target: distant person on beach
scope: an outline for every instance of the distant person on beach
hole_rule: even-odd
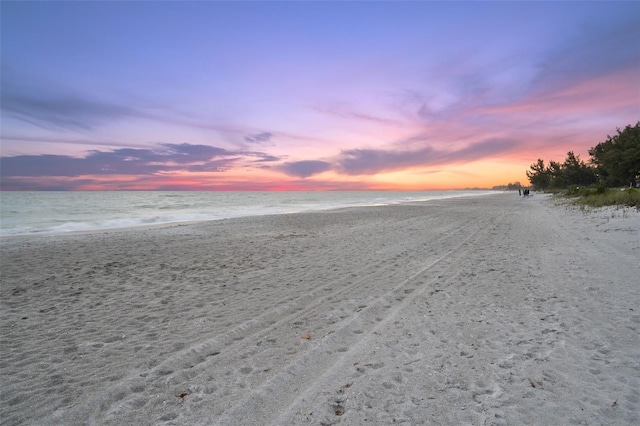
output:
[[[519,196],[523,195],[521,193],[521,189],[519,189],[518,192],[519,192]]]

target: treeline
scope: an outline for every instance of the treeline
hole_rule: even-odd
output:
[[[523,188],[523,187],[519,181],[515,181],[517,182],[509,183],[506,185],[497,185],[492,187],[493,190],[517,190]]]
[[[532,186],[537,189],[561,189],[573,186],[588,186],[596,184],[606,187],[635,185],[640,178],[640,120],[635,126],[627,125],[624,130],[617,129],[617,134],[613,136],[608,136],[606,141],[600,143],[589,150],[590,160],[587,164],[570,150],[563,164],[551,160],[547,165],[542,159],[531,165],[526,174]]]

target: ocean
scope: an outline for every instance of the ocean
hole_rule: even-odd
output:
[[[424,202],[449,198],[485,195],[493,191],[466,190],[462,191],[423,191],[415,192],[393,191],[373,191],[351,192],[347,191],[315,192],[200,192],[178,191],[142,191],[40,192],[0,192],[0,236],[31,234],[45,234],[132,227],[145,225],[214,220],[237,217],[327,210],[347,207],[385,205],[404,203]]]

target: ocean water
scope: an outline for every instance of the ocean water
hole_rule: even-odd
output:
[[[154,191],[118,192],[113,191],[69,192],[0,192],[0,236],[31,234],[57,233],[131,227],[144,225],[213,220],[236,217],[326,210],[346,207],[383,205],[418,202],[425,202],[447,198],[485,195],[492,191],[471,190],[467,191],[432,191],[410,192],[397,191],[329,192],[218,192]]]

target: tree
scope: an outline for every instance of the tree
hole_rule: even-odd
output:
[[[548,169],[545,165],[543,159],[538,159],[536,163],[532,164],[530,167],[531,171],[526,171],[526,174],[531,184],[534,188],[543,190],[548,188],[550,185],[550,174]]]
[[[543,190],[549,188],[564,188],[568,186],[587,186],[597,182],[597,177],[594,168],[589,166],[570,150],[563,164],[551,160],[546,168],[544,162],[541,158],[535,163],[530,166],[531,170],[526,172],[528,179],[535,188]]]
[[[554,161],[549,161],[548,171],[550,178],[550,186],[553,188],[562,188],[566,186],[566,184],[562,168],[562,164]]]
[[[521,189],[522,187],[521,183],[518,181],[514,181],[516,182],[510,183],[507,185],[507,189],[509,190],[512,190]]]
[[[541,158],[530,166],[531,171],[526,171],[526,175],[533,186],[539,189],[556,188],[564,188],[572,186],[589,186],[599,181],[607,186],[618,186],[636,182],[640,180],[640,121],[634,126],[629,125],[623,130],[617,129],[617,135],[608,137],[606,141],[599,144],[589,150],[591,166],[587,164],[571,151],[567,152],[567,157],[563,164],[551,160],[546,168],[544,162]]]
[[[571,151],[569,151],[565,160],[561,167],[561,172],[564,182],[563,181],[564,186],[586,186],[597,182],[597,177],[594,169],[590,167],[576,155]]]
[[[588,151],[592,158],[591,163],[595,166],[600,179],[608,186],[616,186],[627,185],[631,182],[635,182],[640,174],[640,120],[635,126],[627,125],[624,130],[617,129],[617,135],[612,136],[608,136],[606,141],[600,143]]]

